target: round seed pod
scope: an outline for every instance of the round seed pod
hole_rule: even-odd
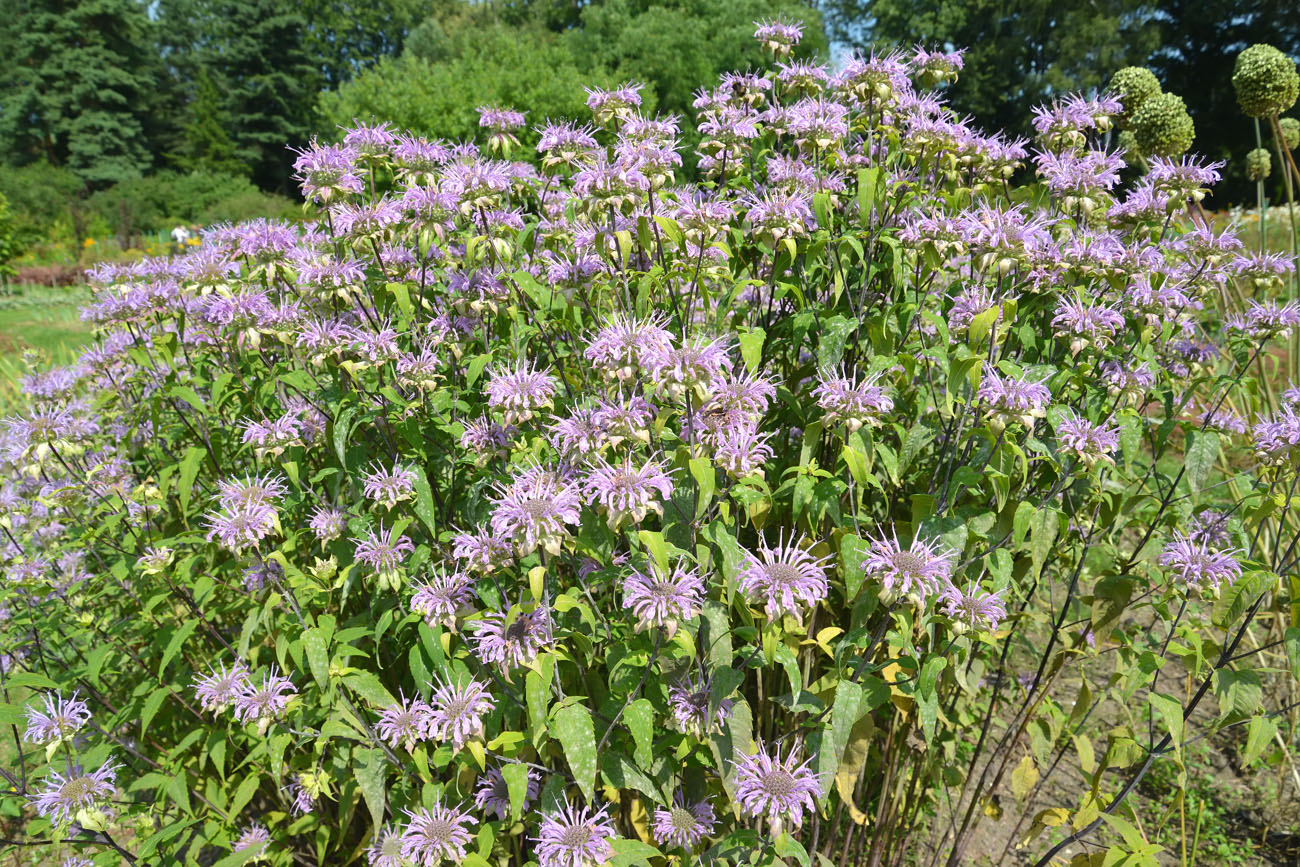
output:
[[[1176,157],[1188,151],[1192,145],[1195,135],[1194,123],[1187,111],[1184,99],[1173,94],[1162,93],[1147,99],[1134,115],[1131,124],[1138,149],[1146,156]]]
[[[1279,119],[1279,124],[1282,134],[1283,139],[1288,149],[1294,151],[1300,147],[1300,119],[1292,118],[1288,117]]]
[[[1157,77],[1150,69],[1143,67],[1129,66],[1116,71],[1110,80],[1109,90],[1117,96],[1123,107],[1122,112],[1114,117],[1117,125],[1121,130],[1127,128],[1133,115],[1146,100],[1161,93],[1162,89]]]
[[[1271,156],[1268,150],[1263,148],[1257,148],[1250,151],[1246,157],[1246,172],[1249,179],[1253,181],[1265,180],[1271,173]]]
[[[1295,64],[1289,57],[1273,46],[1262,44],[1254,44],[1240,53],[1235,63],[1232,81],[1242,111],[1248,116],[1257,118],[1276,115],[1292,107],[1300,94],[1300,77]]]

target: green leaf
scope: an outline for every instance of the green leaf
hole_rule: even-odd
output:
[[[1249,765],[1261,756],[1264,750],[1273,740],[1278,730],[1276,723],[1271,718],[1262,716],[1252,719],[1248,727],[1247,740],[1243,754],[1243,765]]]
[[[698,486],[698,498],[696,504],[696,519],[702,517],[711,503],[715,491],[716,471],[711,461],[706,458],[692,458],[689,462],[689,469]]]
[[[1032,756],[1026,754],[1012,773],[1011,782],[1013,795],[1017,801],[1023,802],[1040,778],[1040,771]]]
[[[1184,726],[1184,713],[1182,705],[1178,700],[1168,696],[1152,693],[1148,697],[1150,703],[1164,722],[1175,748],[1180,751],[1183,742]]]
[[[156,715],[162,704],[171,694],[171,687],[163,686],[153,691],[146,700],[141,711],[141,737],[142,739],[152,719]]]
[[[642,767],[649,767],[652,760],[652,750],[654,715],[653,705],[648,699],[642,698],[628,705],[624,713],[624,718],[633,737],[635,745],[635,761]]]
[[[857,321],[837,314],[824,320],[821,324],[821,333],[818,344],[817,353],[818,369],[823,370],[832,369],[839,365],[845,351],[845,346],[848,336],[857,325]]]
[[[827,795],[834,783],[835,774],[841,764],[852,729],[863,712],[862,703],[864,692],[862,686],[848,679],[841,679],[837,685],[830,720],[825,726],[821,749],[818,755],[818,775],[821,782],[823,798]]]
[[[1193,493],[1200,492],[1208,478],[1220,451],[1219,435],[1211,431],[1193,431],[1188,434],[1189,440],[1186,451],[1186,474],[1189,486]]]
[[[212,867],[239,867],[263,853],[270,842],[262,842],[241,851],[229,853],[215,863]]]
[[[365,755],[367,760],[354,766],[354,773],[360,790],[370,811],[374,827],[378,828],[382,825],[386,806],[386,781],[388,770],[388,764],[382,751],[378,749],[361,750]]]
[[[160,679],[170,660],[179,652],[185,640],[192,634],[199,623],[197,617],[187,621],[175,630],[164,651],[158,669]]]
[[[615,853],[609,863],[610,867],[633,867],[637,865],[644,867],[650,867],[650,858],[664,857],[657,848],[637,840],[619,838],[609,841]]]
[[[1236,671],[1224,668],[1217,671],[1215,675],[1215,690],[1223,717],[1235,717],[1246,718],[1257,712],[1261,705],[1263,696],[1263,687],[1258,674],[1250,670]]]
[[[739,346],[742,358],[749,372],[757,372],[761,361],[762,351],[766,336],[765,329],[756,327],[740,334],[738,338]]]
[[[328,641],[322,630],[318,627],[311,627],[302,634],[302,646],[314,679],[322,689],[326,688],[328,683],[329,658],[328,653]]]
[[[180,510],[183,515],[187,514],[193,487],[206,452],[204,448],[199,446],[192,446],[187,449],[181,462],[178,477],[178,491]]]
[[[22,687],[40,689],[59,690],[60,688],[53,680],[37,672],[20,672],[9,677],[6,684],[7,688]]]
[[[416,498],[414,509],[416,515],[426,527],[432,538],[437,539],[436,522],[436,514],[430,484],[422,467],[414,467],[416,476],[414,487]]]
[[[343,680],[348,686],[376,707],[383,708],[396,704],[396,700],[373,672],[364,671],[347,675]]]
[[[237,817],[251,800],[260,785],[260,774],[255,771],[240,783],[230,804],[229,813],[232,817]]]
[[[515,762],[510,762],[501,766],[501,773],[506,784],[510,800],[512,822],[517,822],[521,819],[522,811],[527,795],[528,774],[529,768],[525,765]]]
[[[332,440],[340,465],[346,468],[346,461],[345,456],[347,443],[351,432],[350,423],[358,411],[358,407],[346,407],[338,414],[333,423]]]
[[[552,732],[561,744],[576,783],[588,801],[594,799],[597,767],[596,742],[592,717],[586,707],[573,700],[558,709],[553,715],[550,726]]]
[[[1261,570],[1255,570],[1244,574],[1229,586],[1223,589],[1219,599],[1215,602],[1211,615],[1211,620],[1214,625],[1225,629],[1234,624],[1259,597],[1275,585],[1276,579],[1274,573]]]

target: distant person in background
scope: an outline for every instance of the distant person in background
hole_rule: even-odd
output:
[[[186,243],[190,236],[189,230],[184,225],[178,225],[170,232],[174,247],[174,252],[178,254],[184,251]]]

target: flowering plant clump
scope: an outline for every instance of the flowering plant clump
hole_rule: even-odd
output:
[[[639,85],[589,91],[591,124],[558,123],[497,105],[482,108],[482,144],[429,142],[374,123],[301,152],[297,171],[321,219],[299,228],[268,221],[216,228],[187,256],[93,269],[95,343],[73,367],[27,379],[28,406],[0,432],[4,721],[18,735],[2,801],[18,838],[76,863],[467,865],[966,864],[978,824],[1001,822],[1005,841],[1042,866],[1080,840],[1107,846],[1106,863],[1147,863],[1160,844],[1134,829],[1130,797],[1156,762],[1179,765],[1191,739],[1242,725],[1245,764],[1271,757],[1285,740],[1300,661],[1297,588],[1300,391],[1269,380],[1276,346],[1300,326],[1294,263],[1211,230],[1197,206],[1220,166],[1183,156],[1192,131],[1138,70],[1119,95],[1066,96],[1036,112],[1033,143],[975,130],[945,106],[939,89],[962,72],[960,53],[873,53],[831,69],[791,58],[799,26],[776,19],[757,25],[772,68],[730,76],[698,93],[699,177],[683,175],[679,118],[643,116]],[[1152,142],[1136,175],[1110,141],[1119,119]],[[516,131],[531,122],[542,131],[536,154],[521,152]]]

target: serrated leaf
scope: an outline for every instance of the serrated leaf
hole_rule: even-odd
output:
[[[1243,753],[1243,765],[1249,765],[1261,756],[1264,750],[1273,740],[1278,730],[1276,723],[1271,718],[1262,716],[1252,719],[1248,726],[1247,741]]]
[[[378,708],[385,708],[397,703],[395,699],[374,673],[366,671],[349,674],[344,678],[344,682],[359,695]]]
[[[233,817],[238,817],[244,808],[251,800],[260,785],[260,776],[255,770],[241,782],[233,797],[229,807],[229,814]]]
[[[624,718],[633,737],[635,745],[634,757],[637,764],[644,768],[650,765],[652,758],[653,726],[654,722],[654,708],[649,700],[642,698],[629,704],[624,713]]]
[[[181,461],[178,476],[178,496],[181,514],[187,514],[193,487],[206,452],[204,448],[199,446],[190,446]]]
[[[328,653],[328,642],[321,629],[317,627],[311,627],[302,634],[302,647],[312,674],[318,685],[323,689],[327,687],[328,681],[329,658]]]
[[[1011,781],[1013,795],[1017,801],[1023,802],[1040,778],[1040,773],[1037,765],[1032,756],[1026,755],[1022,759],[1012,774]]]
[[[589,802],[594,798],[597,767],[596,742],[592,717],[586,707],[574,701],[559,708],[553,715],[550,725],[551,732],[559,740],[576,783]]]
[[[378,828],[383,824],[386,802],[388,764],[382,751],[378,749],[361,750],[366,759],[354,766],[354,774],[361,792],[370,812],[374,827]]]
[[[185,622],[174,632],[165,649],[159,664],[158,673],[160,679],[170,660],[179,652],[185,640],[192,635],[199,622],[196,617]]]
[[[1171,740],[1177,750],[1181,750],[1184,730],[1184,713],[1182,703],[1171,697],[1151,692],[1148,697],[1150,703],[1164,722],[1166,729],[1170,732]]]
[[[501,770],[502,776],[506,784],[510,802],[512,822],[518,822],[522,816],[522,811],[527,795],[529,768],[525,765],[513,762],[502,765]]]
[[[429,482],[423,468],[416,466],[414,469],[416,477],[414,485],[416,496],[414,511],[416,515],[426,527],[432,538],[437,539],[435,506]]]

